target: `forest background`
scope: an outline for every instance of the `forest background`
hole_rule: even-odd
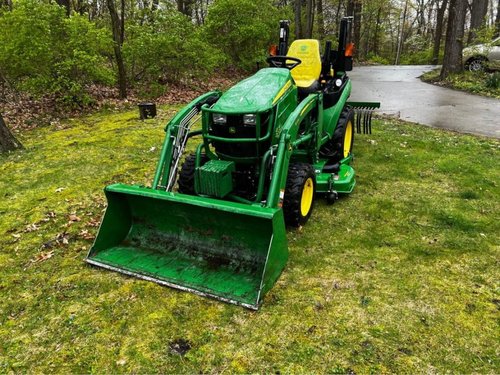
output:
[[[356,46],[356,61],[383,64],[439,64],[445,55],[451,56],[455,62],[443,61],[452,73],[462,70],[461,50],[465,45],[490,41],[500,30],[500,1],[494,0],[219,0],[59,0],[2,0],[0,7],[0,111],[13,128],[30,125],[30,121],[19,121],[26,112],[36,112],[37,108],[49,108],[51,113],[95,107],[102,98],[124,98],[154,99],[165,95],[174,102],[186,102],[190,92],[203,91],[215,77],[233,79],[249,73],[264,65],[269,45],[277,42],[279,19],[291,19],[292,37],[336,41],[340,19],[347,15],[353,16],[353,40]],[[448,33],[450,49],[454,44],[454,50],[445,53],[445,40]]]

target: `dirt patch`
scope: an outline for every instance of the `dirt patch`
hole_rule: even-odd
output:
[[[190,342],[186,340],[181,338],[182,339],[177,339],[169,343],[170,352],[173,354],[183,356],[190,350],[192,346]]]

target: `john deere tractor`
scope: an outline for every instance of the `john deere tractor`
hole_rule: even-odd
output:
[[[348,43],[351,20],[347,17],[341,21],[338,48],[334,51],[328,41],[321,56],[318,40],[295,40],[288,49],[288,21],[281,21],[279,47],[267,60],[270,65],[224,92],[213,91],[200,96],[185,107],[167,124],[163,147],[151,188],[118,184],[105,187],[108,206],[96,239],[86,259],[88,263],[176,288],[208,296],[257,310],[266,292],[273,286],[286,264],[288,256],[286,226],[295,227],[304,225],[312,215],[315,197],[322,195],[332,204],[340,194],[350,193],[355,187],[355,171],[351,166],[354,131],[370,132],[371,112],[379,103],[348,103],[352,83],[345,72],[352,70],[352,44]],[[187,140],[199,138],[195,153],[185,154]],[[201,130],[193,127],[201,118]]]

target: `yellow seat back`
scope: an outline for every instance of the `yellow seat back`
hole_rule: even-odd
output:
[[[318,40],[312,39],[300,39],[294,41],[291,45],[287,54],[287,56],[298,58],[303,62],[291,70],[291,74],[298,87],[305,88],[310,87],[315,81],[319,79],[321,71],[321,60],[319,44]]]

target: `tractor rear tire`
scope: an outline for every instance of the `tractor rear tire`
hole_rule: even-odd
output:
[[[328,164],[334,164],[347,157],[351,154],[354,141],[354,110],[350,107],[345,107],[342,111],[332,138],[325,143],[321,148],[319,152],[320,156],[328,159]]]
[[[194,178],[196,166],[196,154],[192,153],[186,157],[184,162],[181,167],[178,178],[178,192],[184,194],[195,195]],[[209,159],[206,155],[202,153],[201,156],[201,164],[203,165]]]
[[[304,163],[291,163],[288,172],[283,204],[284,217],[286,226],[297,227],[304,225],[311,216],[314,204],[314,195],[316,187],[316,180],[315,171],[311,164]]]

